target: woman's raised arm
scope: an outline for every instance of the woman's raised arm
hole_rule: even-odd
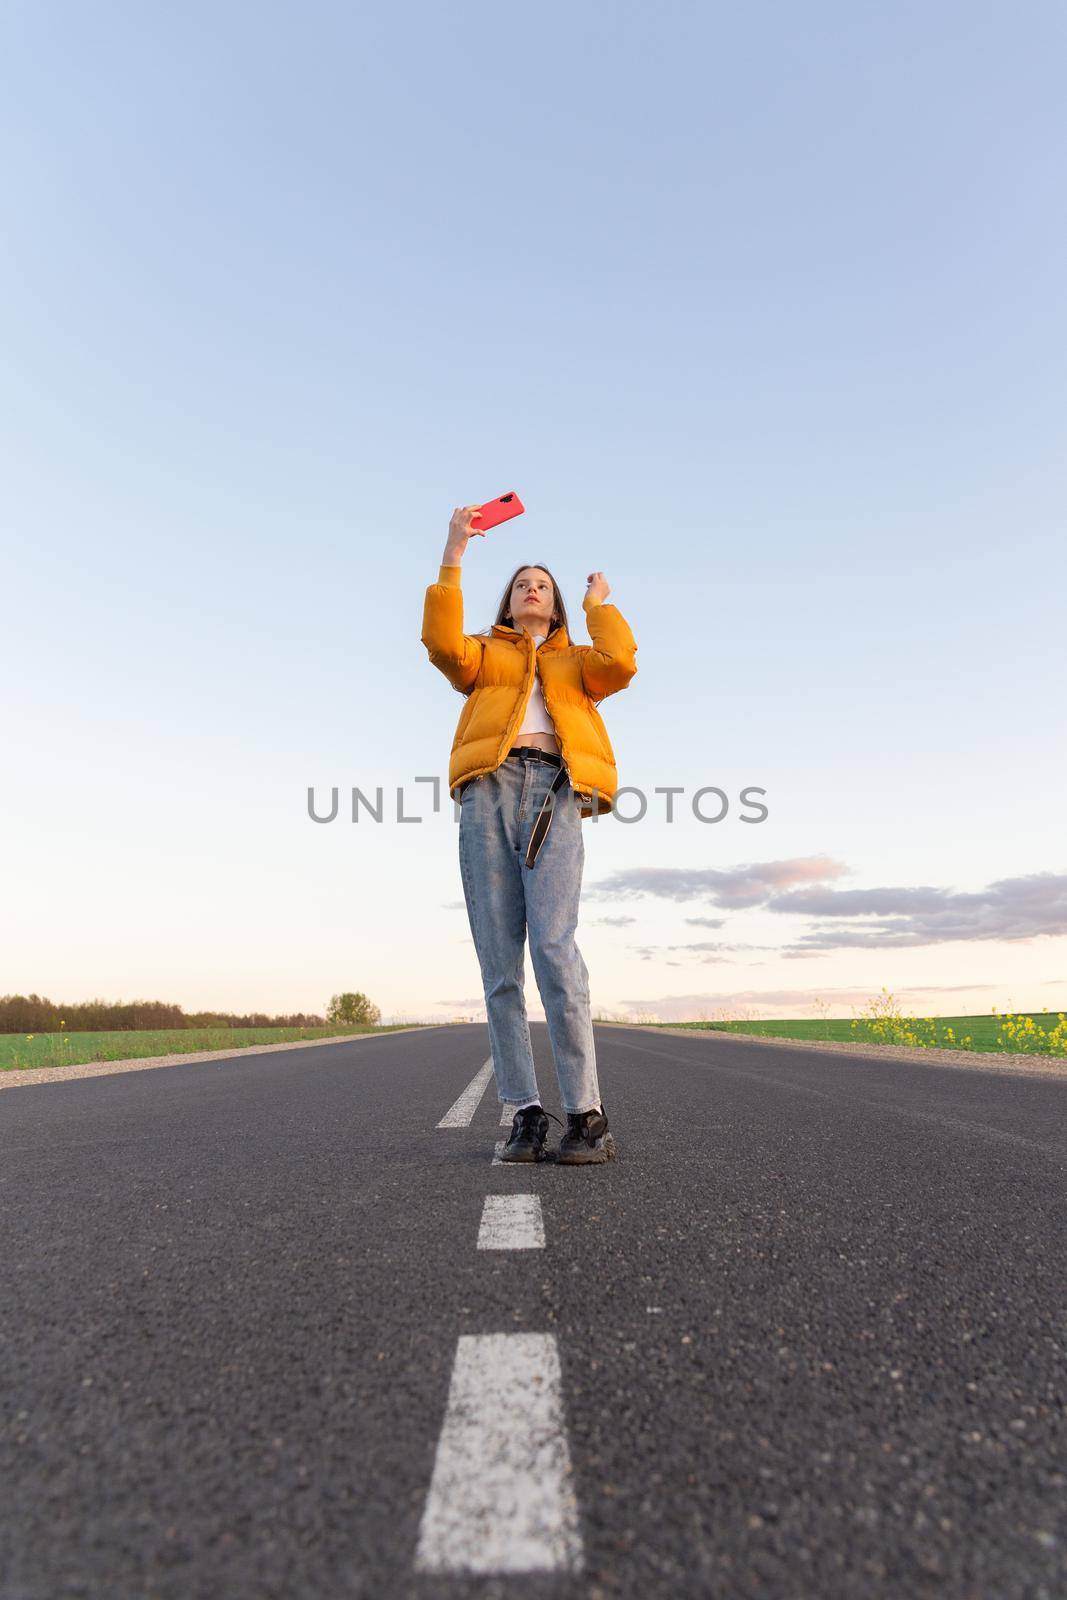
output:
[[[478,636],[465,634],[463,630],[463,602],[461,584],[461,560],[471,535],[485,532],[470,526],[471,518],[477,507],[470,506],[454,510],[437,582],[428,586],[425,595],[421,640],[428,652],[431,662],[446,676],[453,687],[465,693],[474,686],[484,653],[484,640]]]
[[[637,645],[628,623],[615,605],[605,603],[610,589],[603,572],[598,570],[589,575],[587,591],[582,603],[593,645],[582,649],[580,660],[583,685],[592,699],[599,700],[626,687],[637,671],[636,656]]]

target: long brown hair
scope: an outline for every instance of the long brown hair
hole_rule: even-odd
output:
[[[565,603],[561,592],[553,574],[543,563],[523,563],[515,569],[504,588],[497,610],[493,625],[501,625],[514,626],[510,611],[512,587],[519,574],[532,567],[545,572],[552,584],[553,590],[552,620],[549,625],[549,632],[558,625],[566,629],[569,637],[569,626]],[[486,633],[491,633],[491,628],[482,631]]]

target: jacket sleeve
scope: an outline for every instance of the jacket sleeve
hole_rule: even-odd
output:
[[[456,689],[466,693],[473,687],[482,663],[484,652],[484,638],[463,633],[463,600],[461,586],[461,569],[459,565],[440,565],[438,581],[426,588],[421,639],[429,654],[430,661],[444,674]]]
[[[583,601],[589,633],[593,641],[592,646],[583,648],[580,660],[583,686],[592,699],[598,700],[626,687],[637,671],[636,654],[637,646],[631,630],[618,608],[614,604]]]

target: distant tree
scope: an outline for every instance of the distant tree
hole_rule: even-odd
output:
[[[327,1008],[327,1021],[331,1023],[356,1024],[375,1024],[381,1021],[380,1009],[362,992],[346,992],[332,997]]]

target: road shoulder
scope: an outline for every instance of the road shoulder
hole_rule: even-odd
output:
[[[822,1041],[800,1040],[767,1035],[758,1036],[712,1029],[701,1030],[642,1024],[639,1031],[646,1033],[667,1034],[690,1038],[738,1041],[746,1045],[778,1046],[799,1051],[906,1060],[915,1063],[967,1070],[1053,1077],[1067,1077],[1067,1058],[1040,1056],[1024,1053],[967,1051],[845,1041]],[[633,1032],[633,1025],[597,1022],[596,1027],[627,1027]]]
[[[151,1057],[137,1057],[116,1061],[79,1063],[68,1066],[19,1069],[0,1072],[0,1089],[46,1083],[197,1062],[243,1057],[249,1055],[387,1038],[412,1031],[428,1032],[426,1025],[415,1028],[396,1028],[384,1033],[351,1034],[326,1038],[247,1046],[214,1051],[200,1051]]]

